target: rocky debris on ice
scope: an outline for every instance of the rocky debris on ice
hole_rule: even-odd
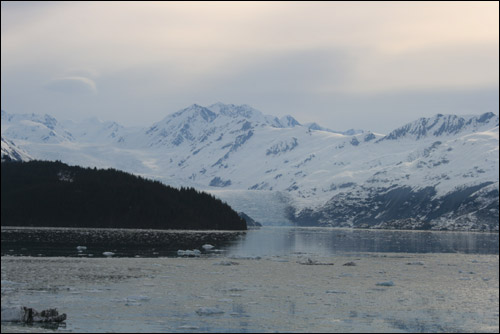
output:
[[[356,263],[354,262],[346,262],[348,263],[344,263],[343,266],[356,266]]]
[[[1,312],[1,322],[21,322],[25,323],[42,322],[53,322],[57,323],[62,322],[68,317],[65,313],[61,314],[58,313],[57,309],[47,309],[40,312],[34,309],[23,306],[13,306],[11,307],[2,307]]]
[[[309,258],[304,262],[298,262],[299,264],[304,265],[334,265],[334,263],[327,263],[319,262],[315,260]]]
[[[415,262],[408,262],[407,265],[424,265],[424,263],[419,261]]]
[[[382,286],[389,287],[394,286],[394,282],[392,281],[386,281],[384,282],[379,282],[375,284],[378,286]]]
[[[263,259],[259,256],[243,256],[237,255],[233,255],[228,258],[234,259],[247,260],[260,260]]]
[[[228,261],[224,261],[224,260],[217,263],[214,263],[214,265],[228,266],[239,265],[239,263],[238,262]]]
[[[216,307],[201,307],[195,311],[200,316],[208,316],[213,315],[222,314],[225,312],[220,309]]]

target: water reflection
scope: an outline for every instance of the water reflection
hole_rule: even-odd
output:
[[[204,253],[217,253],[215,252],[205,252],[202,246],[206,244],[213,245],[220,249],[228,247],[231,242],[239,240],[246,232],[220,231],[183,231],[116,229],[56,228],[26,228],[2,227],[1,242],[1,255],[30,256],[59,256],[82,257],[104,257],[104,253],[112,252],[114,257],[150,257],[177,256],[177,250],[190,250],[197,249]]]
[[[329,255],[340,252],[395,252],[418,253],[457,253],[499,254],[499,234],[485,233],[448,232],[420,231],[397,231],[317,228],[296,228],[274,227],[248,232],[243,240],[233,244],[229,249],[230,254],[242,256],[286,255],[292,253],[311,253],[321,255]]]
[[[499,254],[499,233],[485,233],[369,230],[349,229],[318,228],[268,227],[245,232],[201,231],[176,231],[101,229],[2,228],[1,255],[37,256],[104,257],[103,252],[113,252],[115,257],[159,257],[164,256],[173,257],[177,256],[177,250],[190,250],[197,249],[201,251],[202,256],[215,256],[219,254],[228,254],[234,256],[277,256],[295,253],[309,253],[326,256],[341,252],[392,252],[415,253],[456,253]],[[216,247],[209,251],[202,248],[203,244],[210,244]]]

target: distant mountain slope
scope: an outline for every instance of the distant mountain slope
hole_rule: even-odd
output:
[[[314,123],[303,125],[290,116],[279,118],[267,115],[249,106],[217,103],[209,106],[193,105],[172,114],[144,129],[130,129],[97,122],[80,123],[77,132],[63,128],[75,139],[62,142],[25,139],[23,133],[11,133],[15,144],[37,159],[59,160],[84,166],[112,167],[157,179],[174,186],[188,186],[211,191],[230,203],[236,210],[245,212],[262,223],[281,224],[286,221],[306,225],[369,227],[389,227],[388,222],[405,220],[409,222],[405,228],[417,227],[439,229],[498,229],[494,221],[498,216],[498,177],[498,116],[492,113],[466,116],[444,115],[418,119],[385,135],[361,130],[333,131]],[[12,119],[5,125],[15,130],[20,120]],[[407,200],[390,204],[393,197],[408,196]],[[91,140],[82,133],[99,133]],[[393,211],[398,207],[406,207],[401,211]]]
[[[242,230],[246,229],[246,223],[227,205],[210,195],[188,188],[176,189],[120,171],[110,169],[102,170],[69,166],[60,162],[32,161],[28,162],[1,162],[1,224],[7,226],[95,227],[104,228],[142,228],[165,229],[209,229]]]
[[[455,115],[448,115],[438,114],[434,117],[430,118],[421,118],[414,122],[408,124],[393,131],[380,140],[395,140],[401,138],[410,138],[416,140],[428,137],[437,137],[455,135],[465,131],[476,132],[484,128],[487,130],[494,126],[498,126],[498,116],[491,112],[476,116],[463,117]]]
[[[55,118],[49,115],[27,114],[9,114],[3,110],[1,112],[1,131],[3,136],[12,140],[24,140],[39,143],[61,143],[67,141],[73,141],[74,139],[71,133],[64,128]]]
[[[11,141],[6,139],[2,136],[1,139],[1,161],[27,161],[31,160],[31,157],[25,152],[19,148]]]
[[[117,139],[125,134],[127,130],[121,125],[115,122],[107,121],[102,121],[96,118],[91,118],[79,122],[67,121],[62,122],[62,124],[69,133],[78,141],[100,143],[112,142],[117,140]]]

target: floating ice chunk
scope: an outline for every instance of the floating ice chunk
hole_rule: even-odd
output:
[[[205,244],[201,247],[205,250],[210,250],[216,247],[214,246],[209,244]]]
[[[151,299],[151,298],[147,296],[141,295],[137,295],[139,296],[130,296],[126,298],[126,301],[129,302],[148,301]]]
[[[14,307],[5,307],[7,308],[2,307],[1,310],[1,321],[4,322],[17,322],[22,321],[23,318],[25,314],[24,308],[21,306],[16,306]],[[3,280],[2,283],[3,285]]]
[[[191,329],[192,330],[198,330],[199,328],[200,327],[189,325],[181,325],[183,326],[179,326],[178,329],[182,329],[187,330]]]
[[[386,287],[394,286],[394,282],[392,281],[387,281],[385,282],[379,282],[375,284],[378,286],[388,286]]]
[[[220,309],[216,307],[202,307],[197,310],[196,311],[197,314],[201,316],[212,315],[222,314],[225,312]]]
[[[228,261],[221,261],[217,263],[214,263],[214,265],[228,266],[239,265],[239,263],[238,262]]]
[[[116,254],[112,252],[103,252],[102,254],[105,256],[110,257]]]
[[[193,249],[195,250],[179,250],[177,251],[177,255],[182,256],[189,256],[196,257],[201,255],[201,251],[197,249]]]
[[[338,276],[341,277],[353,277],[353,275],[349,273],[342,273]]]
[[[87,247],[85,246],[78,246],[75,248],[79,251],[82,251],[87,249]]]

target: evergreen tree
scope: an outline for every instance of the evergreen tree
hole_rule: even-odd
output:
[[[59,161],[54,162],[43,161],[1,162],[1,225],[17,226],[96,227],[119,228],[186,229],[209,229],[242,230],[246,229],[246,222],[226,204],[211,195],[189,188],[176,189],[154,181],[113,169],[84,168],[75,166],[69,166]]]

